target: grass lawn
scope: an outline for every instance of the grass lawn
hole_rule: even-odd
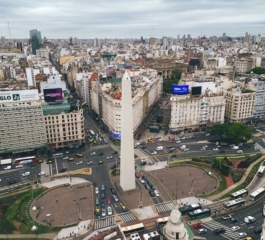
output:
[[[29,207],[28,203],[30,203],[32,199],[32,193],[33,193],[34,198],[41,194],[45,189],[34,189],[33,192],[31,190],[26,192],[2,198],[0,204],[0,233],[13,234],[11,233],[29,234],[36,233],[31,231],[31,227],[33,226],[33,222],[29,214]],[[34,224],[38,226],[37,232],[38,234],[51,232],[58,231],[59,229],[53,228],[46,226],[40,225],[37,223]]]

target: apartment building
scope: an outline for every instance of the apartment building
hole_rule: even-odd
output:
[[[249,71],[253,68],[253,60],[252,58],[248,58],[246,59],[239,59],[235,60],[234,64],[235,68],[235,72],[239,74],[243,74],[248,72]]]
[[[120,139],[121,127],[121,107],[122,109],[121,100],[122,96],[121,87],[121,83],[123,71],[118,78],[109,79],[109,82],[102,83],[98,81],[93,81],[92,84],[91,99],[92,97],[92,109],[98,114],[100,118],[109,129],[113,136]],[[133,126],[134,132],[142,121],[148,112],[151,106],[159,100],[162,93],[162,76],[158,74],[155,70],[151,69],[145,70],[129,71],[132,81],[133,114]]]
[[[20,91],[4,91],[0,92],[0,117],[1,121],[0,132],[0,153],[12,153],[29,152],[46,146],[45,131],[43,117],[42,104],[39,98],[38,90],[22,90]]]
[[[256,94],[256,92],[254,91],[243,88],[237,87],[235,88],[229,89],[225,91],[224,90],[224,95],[226,102],[225,114],[225,118],[229,121],[234,122],[244,122],[251,121],[253,114],[255,102]]]

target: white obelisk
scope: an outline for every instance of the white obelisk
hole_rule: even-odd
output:
[[[122,95],[121,106],[122,104],[121,111],[121,149],[120,172],[120,185],[124,192],[125,191],[135,189],[135,180],[134,149],[133,126],[133,115],[132,102],[131,83],[131,79],[128,72],[126,70],[122,79]]]

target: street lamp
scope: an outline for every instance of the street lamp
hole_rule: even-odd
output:
[[[193,195],[193,187],[194,181],[197,179],[195,178],[194,178],[191,183],[191,188],[190,195]]]

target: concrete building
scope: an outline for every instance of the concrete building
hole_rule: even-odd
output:
[[[235,88],[229,89],[225,91],[224,90],[224,95],[226,102],[225,114],[225,118],[229,121],[234,122],[247,122],[252,120],[252,119],[254,108],[256,93],[256,92],[249,90],[248,90],[244,88],[237,87]]]
[[[32,90],[10,91],[0,92],[1,99],[0,102],[0,117],[1,121],[0,142],[0,153],[11,153],[30,152],[37,149],[42,148],[46,146],[45,131],[43,117],[42,104],[39,98],[38,90]]]
[[[36,51],[36,55],[40,57],[47,58],[45,59],[49,60],[49,50],[48,49],[40,48],[42,49],[37,49]]]
[[[123,74],[122,83],[122,89],[121,112],[121,150],[120,173],[120,185],[124,192],[126,191],[135,189],[135,166],[134,152],[133,121],[133,114],[132,99],[131,94],[132,96],[131,87],[131,78],[127,71]]]
[[[77,110],[72,110],[69,97],[67,93],[64,93],[63,103],[59,104],[49,104],[47,103],[43,105],[43,118],[45,129],[45,133],[47,144],[50,148],[54,148],[54,149],[67,147],[71,148],[82,145],[85,141],[85,135],[83,109]]]
[[[246,73],[252,69],[253,67],[253,60],[252,58],[248,58],[246,59],[239,59],[235,60],[234,64],[235,68],[235,72],[238,74],[242,74]]]
[[[121,100],[122,94],[121,90],[122,86],[121,82],[121,78],[119,76],[116,78],[109,79],[109,82],[92,81],[91,97],[92,103],[91,105],[93,110],[98,114],[100,118],[108,128],[113,136],[116,138],[120,138],[121,132]],[[133,131],[135,131],[142,121],[148,112],[151,107],[159,100],[162,93],[162,77],[153,68],[148,70],[142,70],[132,71],[128,72],[132,79],[132,94],[133,102],[132,100],[133,112]]]
[[[41,81],[40,84],[40,89],[42,94],[43,92],[43,90],[46,89],[50,89],[61,88],[63,92],[67,90],[66,85],[66,83],[65,82],[61,80],[61,75],[50,75],[52,76],[48,76],[47,81]]]

